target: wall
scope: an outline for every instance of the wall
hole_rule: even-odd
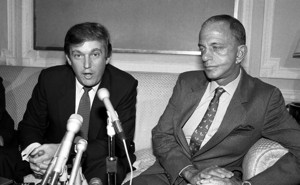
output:
[[[300,5],[300,0],[287,0],[283,1],[277,0],[239,0],[235,5],[235,12],[238,18],[245,25],[247,33],[247,44],[249,48],[249,54],[243,65],[248,73],[280,88],[287,102],[294,101],[300,101],[300,59],[294,59],[290,57],[297,40],[300,36],[300,25],[298,21],[299,14],[297,10]],[[1,51],[0,64],[12,65],[35,66],[41,66],[45,67],[65,63],[63,52],[45,51],[38,51],[33,49],[33,0],[7,0],[0,3],[0,8],[1,16],[5,11],[7,14],[7,22],[4,18],[0,18],[2,28],[5,27],[7,31],[1,29],[0,41]],[[199,63],[198,56],[192,55],[141,54],[132,53],[113,53],[112,64],[124,70],[135,71],[184,72],[182,71],[201,69],[201,64]]]

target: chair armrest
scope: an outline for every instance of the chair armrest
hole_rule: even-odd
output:
[[[244,180],[249,179],[254,176],[258,174],[271,166],[280,158],[289,151],[278,143],[270,140],[268,139],[263,138],[259,140],[249,149],[249,150],[245,156],[244,160],[243,161],[243,178]]]
[[[146,148],[148,149],[142,149],[135,152],[136,158],[136,160],[133,165],[133,166],[137,169],[133,171],[133,178],[138,176],[143,172],[148,169],[151,165],[153,165],[156,159],[155,156],[154,156],[151,148]],[[130,180],[130,174],[129,172],[126,176],[126,177],[122,183],[123,184]]]

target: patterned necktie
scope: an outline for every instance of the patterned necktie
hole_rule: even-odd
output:
[[[81,98],[80,101],[77,113],[82,116],[83,120],[83,122],[82,126],[80,130],[80,134],[83,138],[87,140],[88,138],[89,123],[90,111],[90,104],[89,91],[93,88],[89,87],[83,87],[84,91],[84,93]]]
[[[219,87],[215,90],[215,94],[209,105],[207,110],[204,115],[201,121],[193,133],[190,142],[190,149],[192,153],[193,156],[199,149],[213,121],[218,107],[219,102],[219,98],[225,90],[223,88]]]

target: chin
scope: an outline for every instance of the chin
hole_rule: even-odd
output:
[[[211,71],[205,71],[205,73],[207,77],[208,78],[212,80],[214,80],[218,79],[219,76],[213,72]]]

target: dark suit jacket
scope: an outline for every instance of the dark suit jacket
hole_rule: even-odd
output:
[[[13,139],[14,133],[14,122],[13,120],[8,113],[6,109],[5,93],[5,89],[2,83],[3,80],[0,76],[0,134],[3,138],[4,142],[4,145],[10,145],[14,138]]]
[[[19,134],[22,151],[30,144],[34,142],[45,143],[60,143],[66,131],[66,125],[70,115],[75,113],[75,75],[72,69],[69,65],[63,65],[49,68],[42,71],[39,77],[38,82],[33,91],[32,96],[28,103],[26,111],[22,120],[19,125]],[[135,162],[133,137],[134,137],[135,124],[137,87],[137,81],[130,75],[108,64],[103,75],[99,88],[107,88],[110,93],[110,99],[122,123],[123,129],[127,138],[126,141],[132,163]],[[97,163],[97,156],[101,154],[105,156],[108,152],[107,143],[108,138],[107,133],[107,116],[106,109],[102,101],[96,95],[92,105],[90,116],[90,122],[88,139],[87,156],[86,163]],[[122,141],[116,138],[116,155],[127,172],[129,167]],[[101,151],[104,147],[107,151]],[[92,166],[90,164],[86,166]],[[93,169],[87,170],[92,171]]]
[[[168,104],[156,127],[152,130],[153,138],[153,147],[154,153],[158,160],[146,173],[165,173],[171,184],[186,184],[182,177],[179,176],[179,172],[188,165],[194,165],[201,170],[213,165],[218,165],[233,171],[237,170],[241,171],[242,163],[244,156],[252,145],[259,139],[263,137],[276,141],[289,149],[288,153],[278,161],[275,165],[264,172],[252,178],[253,184],[270,184],[274,185],[279,184],[298,184],[300,180],[300,128],[296,121],[290,116],[285,107],[285,103],[280,90],[257,79],[249,76],[243,69],[242,74],[239,84],[226,112],[223,120],[216,134],[192,157],[184,134],[182,128],[197,107],[206,89],[208,81],[203,71],[199,71],[187,72],[180,75]]]

